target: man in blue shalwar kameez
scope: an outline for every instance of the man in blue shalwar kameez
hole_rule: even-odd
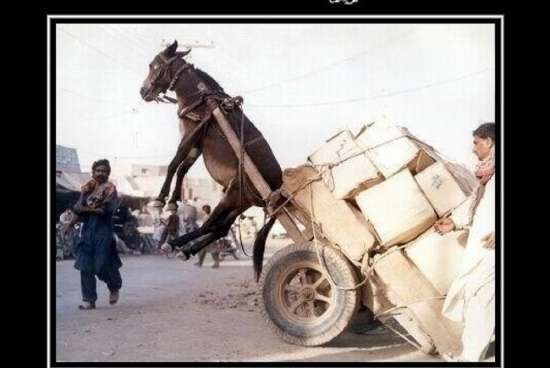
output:
[[[109,302],[114,305],[118,300],[122,281],[119,268],[123,265],[116,250],[112,221],[112,216],[119,203],[116,188],[108,179],[111,169],[108,160],[103,159],[92,163],[92,179],[82,187],[80,198],[74,207],[74,211],[78,216],[78,221],[82,221],[83,225],[81,237],[76,246],[75,253],[76,261],[74,267],[81,272],[81,287],[83,304],[78,309],[94,309],[97,298],[96,285],[96,276],[102,281],[106,283],[110,292]]]

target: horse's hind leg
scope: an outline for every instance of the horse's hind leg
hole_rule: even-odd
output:
[[[237,208],[230,212],[225,218],[221,218],[210,226],[208,232],[192,241],[187,242],[181,249],[181,251],[185,259],[189,259],[190,255],[194,255],[206,246],[226,235],[229,231],[236,218],[244,211],[242,208]]]
[[[237,215],[234,215],[234,213],[240,214],[251,206],[248,202],[239,203],[239,195],[238,186],[231,185],[228,189],[225,195],[212,212],[210,216],[201,227],[197,230],[172,240],[169,244],[173,247],[182,247],[191,241],[212,232],[219,232],[220,226],[223,226],[229,219],[233,217],[229,226],[233,223]]]

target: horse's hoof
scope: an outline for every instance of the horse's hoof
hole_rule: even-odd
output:
[[[167,211],[176,211],[177,209],[177,205],[174,203],[168,203],[168,204],[165,209]]]
[[[187,254],[182,251],[179,251],[176,255],[176,257],[182,260],[182,261],[186,261],[190,258]]]
[[[156,201],[149,202],[148,206],[156,208],[162,208],[164,205],[164,203],[158,200],[154,200]]]

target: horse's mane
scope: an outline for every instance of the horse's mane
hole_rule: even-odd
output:
[[[206,83],[209,88],[216,90],[224,91],[222,87],[218,84],[219,83],[208,74],[200,69],[196,68],[195,69],[199,77]]]

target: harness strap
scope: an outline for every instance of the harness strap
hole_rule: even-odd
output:
[[[190,68],[193,68],[193,64],[187,63],[185,64],[177,70],[169,85],[168,89],[170,90],[174,90],[175,89],[175,85],[177,82],[179,78],[181,73],[186,70]]]
[[[189,105],[183,108],[178,112],[178,116],[179,118],[183,118],[187,116],[188,114],[189,113],[200,105],[204,102],[204,95],[200,97],[196,100],[196,101]]]

